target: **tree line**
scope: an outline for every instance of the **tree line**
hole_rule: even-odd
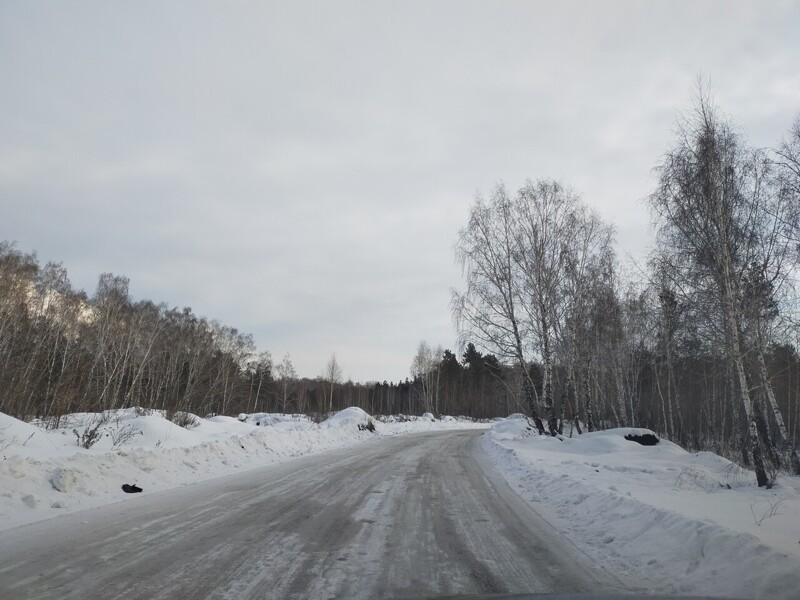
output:
[[[516,378],[515,398],[542,434],[560,435],[567,421],[591,430],[609,426],[646,426],[684,445],[715,450],[753,465],[759,485],[769,485],[778,467],[800,473],[797,329],[795,286],[800,248],[800,117],[778,148],[754,148],[700,88],[692,109],[679,120],[675,141],[656,166],[657,184],[648,198],[656,237],[647,263],[625,274],[615,256],[613,229],[583,202],[578,194],[560,182],[544,179],[526,182],[515,194],[499,184],[488,198],[477,197],[456,243],[456,256],[463,268],[465,288],[452,291],[452,311],[462,338],[495,355],[506,368],[506,379]]]
[[[92,296],[73,288],[62,263],[39,264],[35,254],[22,252],[11,242],[0,242],[0,411],[25,420],[38,419],[55,428],[66,413],[95,412],[139,406],[164,411],[179,423],[188,414],[206,415],[263,412],[326,413],[355,405],[373,414],[418,414],[433,410],[484,418],[497,415],[495,380],[487,369],[497,366],[472,348],[465,356],[463,366],[450,351],[444,354],[439,405],[429,407],[420,377],[395,383],[342,381],[342,372],[334,353],[318,378],[299,377],[288,354],[276,363],[269,352],[257,352],[252,336],[194,313],[189,307],[180,309],[148,300],[132,300],[127,277],[103,273]]]
[[[225,413],[257,405],[270,373],[269,355],[256,355],[252,336],[194,314],[190,309],[178,309],[148,301],[133,301],[128,293],[129,279],[108,273],[100,276],[94,297],[73,289],[64,266],[53,262],[40,267],[34,254],[20,252],[13,243],[0,242],[0,411],[25,419],[40,417],[56,424],[62,415],[73,412],[95,412],[138,405],[172,412]]]

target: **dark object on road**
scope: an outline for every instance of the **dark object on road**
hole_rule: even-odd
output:
[[[136,485],[123,484],[122,486],[122,490],[127,493],[138,493],[143,491],[142,488],[141,488]]]
[[[628,434],[624,436],[626,440],[633,441],[645,446],[653,446],[659,444],[659,438],[650,432],[649,433],[639,435],[635,434]]]

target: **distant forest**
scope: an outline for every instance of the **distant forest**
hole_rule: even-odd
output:
[[[456,258],[463,268],[464,289],[452,290],[452,310],[460,337],[458,352],[420,343],[405,382],[344,382],[334,355],[320,378],[298,378],[288,355],[275,362],[268,352],[257,353],[251,336],[182,308],[130,299],[126,277],[102,274],[93,296],[73,289],[62,264],[39,265],[35,255],[22,252],[11,242],[0,243],[0,411],[23,419],[40,418],[55,424],[63,414],[137,406],[166,410],[169,415],[274,412],[323,413],[355,405],[373,414],[428,413],[490,418],[524,411],[541,434],[554,435],[615,426],[646,427],[689,448],[714,450],[753,467],[760,485],[769,485],[780,468],[800,473],[800,359],[798,352],[797,274],[800,263],[800,118],[775,148],[754,148],[700,88],[693,108],[679,120],[674,141],[655,168],[657,183],[647,199],[655,228],[654,248],[646,263],[624,273],[615,254],[613,230],[564,183],[546,179],[530,180],[514,193],[499,184],[487,198],[477,197],[456,242]]]

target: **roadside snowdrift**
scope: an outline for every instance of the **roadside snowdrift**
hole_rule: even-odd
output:
[[[573,438],[559,439],[534,434],[525,419],[511,418],[497,423],[481,438],[484,452],[514,488],[560,531],[602,566],[627,578],[630,585],[652,592],[744,598],[782,598],[795,600],[800,597],[800,478],[783,477],[772,491],[756,488],[753,474],[712,453],[689,453],[664,439],[654,446],[644,446],[625,439],[625,435],[651,433],[647,430],[619,429],[584,434]]]
[[[68,415],[57,428],[47,430],[0,413],[0,530],[56,515],[130,498],[120,487],[124,484],[137,484],[147,493],[179,486],[304,455],[366,442],[378,442],[382,436],[401,433],[486,426],[463,420],[432,421],[418,418],[400,423],[384,423],[372,418],[360,408],[348,408],[315,425],[307,416],[266,414],[240,415],[238,419],[220,416],[204,419],[191,415],[181,415],[186,428],[175,424],[159,412],[134,409]],[[375,433],[358,427],[373,422]],[[78,444],[90,439],[89,449]]]

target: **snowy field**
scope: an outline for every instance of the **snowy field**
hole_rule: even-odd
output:
[[[435,420],[432,416],[372,418],[359,408],[347,408],[316,425],[307,416],[258,413],[237,418],[219,416],[206,419],[184,414],[185,427],[175,424],[159,412],[133,409],[70,415],[62,420],[58,428],[48,429],[25,423],[0,412],[0,530],[65,513],[135,497],[122,491],[123,484],[140,486],[144,494],[176,487],[301,456],[360,443],[379,443],[382,436],[425,431],[487,426],[451,417]],[[365,428],[371,422],[375,429],[374,433]]]
[[[482,437],[482,449],[514,488],[559,531],[605,568],[624,577],[631,586],[652,592],[747,598],[800,599],[800,477],[779,476],[777,484],[771,491],[756,487],[754,474],[710,452],[690,453],[665,440],[648,447],[625,439],[627,433],[649,433],[645,430],[615,429],[562,439],[535,435],[524,418],[511,418],[498,422]]]

